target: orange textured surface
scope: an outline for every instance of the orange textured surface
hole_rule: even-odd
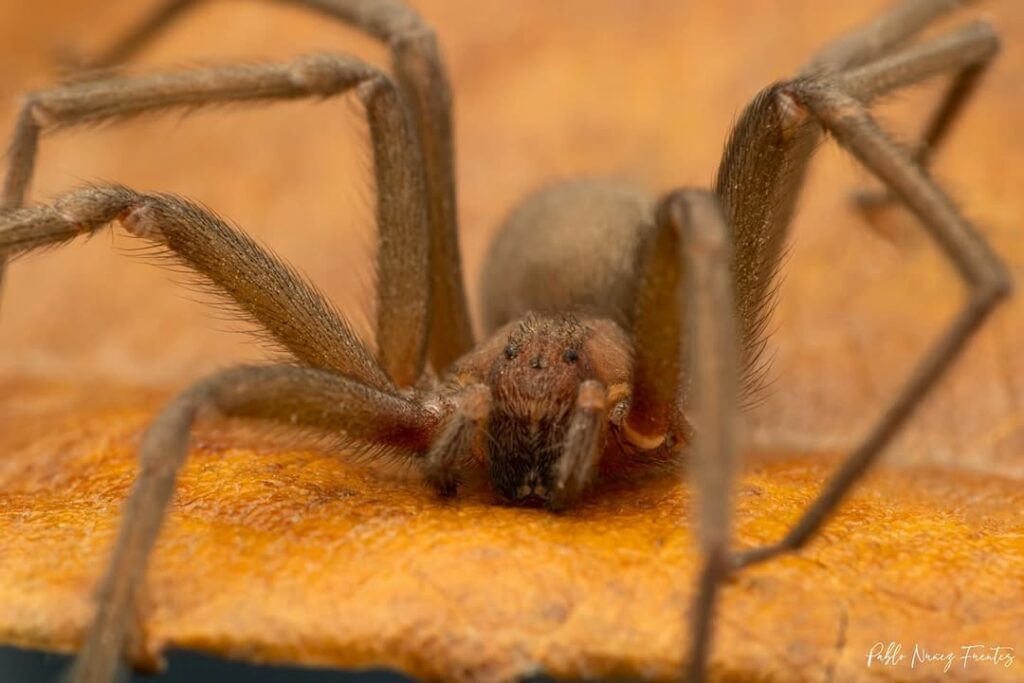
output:
[[[168,645],[251,659],[349,667],[384,664],[437,680],[504,681],[540,670],[571,677],[639,676],[666,681],[678,670],[684,640],[682,615],[690,601],[694,555],[691,540],[679,521],[689,517],[690,492],[669,482],[600,490],[587,503],[565,515],[495,506],[484,493],[470,494],[441,505],[415,483],[390,482],[315,452],[239,446],[253,441],[230,429],[201,432],[148,578],[144,612],[146,651],[152,656]],[[865,668],[865,654],[879,641],[916,642],[934,652],[960,651],[960,645],[1014,646],[1024,631],[1024,523],[1019,514],[1024,497],[1019,486],[993,477],[933,471],[905,471],[872,478],[805,553],[740,575],[725,592],[713,668],[723,678],[778,680],[854,680],[936,676],[936,663]],[[117,509],[132,479],[137,435],[155,405],[152,394],[137,392],[98,402],[93,394],[66,386],[16,386],[29,401],[4,400],[3,434],[21,445],[0,467],[0,540],[0,640],[25,646],[70,649],[88,620],[90,592],[114,532]],[[830,458],[757,459],[738,489],[738,542],[745,545],[773,540],[794,519],[834,464]],[[1011,665],[972,662],[953,676],[1019,681],[1021,661]]]
[[[562,675],[634,674],[664,679],[678,663],[693,568],[686,491],[665,482],[631,490],[606,490],[566,517],[495,507],[481,493],[441,506],[417,485],[387,481],[322,453],[279,448],[234,430],[214,428],[201,433],[150,574],[145,625],[150,652],[171,644],[246,658],[344,666],[382,663],[438,678],[499,680],[540,668]],[[937,677],[936,666],[865,668],[865,655],[874,642],[893,640],[943,653],[974,642],[1018,648],[1013,667],[954,666],[949,677],[1019,680],[1024,670],[1024,526],[1020,483],[1024,470],[1024,297],[1002,308],[887,457],[887,463],[804,554],[741,575],[726,592],[713,665],[722,678],[885,680]],[[471,293],[489,237],[514,201],[540,182],[578,173],[622,173],[657,189],[709,180],[734,114],[764,85],[793,71],[818,44],[876,12],[885,2],[825,3],[803,0],[644,3],[592,0],[494,2],[483,14],[471,0],[425,0],[417,4],[441,35],[455,88],[461,223]],[[260,354],[236,335],[225,334],[158,269],[117,252],[131,240],[117,233],[13,264],[0,315],[0,641],[70,649],[88,618],[90,596],[133,473],[133,450],[143,426],[170,392],[216,368]],[[771,394],[750,417],[752,442],[784,456],[758,458],[740,486],[738,544],[775,539],[826,477],[834,460],[794,452],[837,453],[855,443],[957,303],[960,287],[909,219],[895,211],[873,232],[851,212],[845,198],[865,175],[829,146],[815,164],[796,225],[772,345],[777,357]],[[230,217],[308,273],[349,314],[365,308],[372,209],[363,126],[353,106],[305,103],[132,122],[115,128],[61,133],[44,140],[35,198],[96,178],[188,195]],[[1024,109],[1024,4],[994,0],[983,7],[1004,37],[1006,49],[937,161],[936,172],[1020,276],[1024,271],[1023,138],[1015,133]],[[355,52],[384,64],[385,51],[364,38],[298,11],[257,3],[210,3],[146,52],[140,66],[261,57],[277,59],[316,50]],[[105,43],[140,12],[138,3],[55,0],[44,7],[6,2],[0,9],[0,122],[9,129],[19,92],[47,84],[49,49],[69,41],[88,52]],[[926,86],[883,109],[886,124],[905,135],[916,129],[937,89]]]

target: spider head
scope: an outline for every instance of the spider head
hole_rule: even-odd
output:
[[[494,400],[489,420],[488,469],[493,489],[506,500],[523,504],[545,504],[553,487],[555,466],[562,452],[565,433],[575,405],[580,383],[593,375],[592,365],[584,344],[588,330],[571,317],[546,317],[530,315],[513,327],[506,345],[493,361],[488,380]]]

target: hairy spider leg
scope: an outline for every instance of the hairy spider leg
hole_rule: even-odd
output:
[[[205,276],[268,331],[270,337],[304,363],[352,374],[354,361],[362,368],[355,376],[381,387],[391,381],[406,387],[418,381],[424,367],[430,320],[430,267],[425,186],[420,155],[402,97],[387,75],[355,58],[313,54],[285,64],[223,66],[180,72],[95,80],[54,87],[26,96],[11,145],[10,162],[6,178],[7,206],[21,205],[32,176],[41,132],[110,121],[177,108],[195,108],[233,102],[260,103],[309,97],[324,98],[356,90],[365,105],[371,136],[377,194],[378,255],[377,320],[378,354],[385,373],[362,357],[367,353],[348,326],[305,282],[301,288],[267,289],[272,281],[297,282],[276,272],[282,267],[276,259],[264,260],[255,270],[243,262],[264,253],[247,238],[223,242],[223,249],[238,248],[229,260],[206,254]],[[27,243],[10,242],[15,237],[9,230],[0,239],[0,257],[7,258],[48,238],[42,233],[26,236]],[[178,250],[189,250],[197,259],[209,241],[198,235],[195,241],[177,245]],[[314,307],[294,309],[294,298],[307,301]],[[239,298],[266,300],[261,307],[243,303]],[[50,237],[70,240],[71,234]]]
[[[452,95],[446,68],[433,28],[404,0],[278,0],[282,4],[303,7],[362,31],[389,47],[397,85],[411,108],[415,128],[425,165],[430,231],[431,291],[430,310],[433,323],[430,329],[429,357],[436,371],[441,374],[475,345],[465,291],[458,236],[453,131],[451,109]],[[89,66],[106,67],[126,62],[190,9],[199,6],[204,0],[165,0]]]

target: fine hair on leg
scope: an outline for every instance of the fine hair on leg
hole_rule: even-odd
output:
[[[784,256],[787,233],[810,159],[821,139],[821,124],[785,95],[785,82],[764,89],[747,107],[729,136],[714,185],[733,233],[733,263],[742,365],[742,393],[746,400],[757,396],[768,367],[765,355],[766,330],[777,294],[777,273]],[[989,25],[977,22],[892,55],[925,27],[960,4],[946,0],[911,0],[895,4],[889,12],[827,46],[802,69],[806,78],[832,77],[847,80],[857,96],[867,102],[885,92],[941,73],[954,72],[954,81],[926,127],[917,158],[922,163],[944,138],[987,65],[998,51],[998,40]],[[873,194],[865,206],[878,205],[879,198]]]
[[[882,181],[885,194],[905,204],[918,218],[954,266],[969,290],[968,300],[867,435],[783,538],[767,545],[736,553],[707,549],[695,601],[689,679],[700,680],[705,674],[717,585],[732,572],[804,546],[905,424],[994,308],[1010,292],[1010,274],[982,236],[922,168],[943,138],[998,50],[998,38],[988,24],[973,23],[939,37],[896,51],[913,36],[956,4],[939,0],[908,0],[865,27],[833,43],[808,65],[800,78],[769,86],[744,111],[728,142],[715,187],[734,240],[732,256],[740,354],[740,384],[745,392],[755,387],[760,374],[751,372],[763,346],[760,334],[774,295],[774,280],[786,232],[807,164],[824,131]],[[955,75],[949,89],[929,121],[918,150],[910,155],[881,130],[866,108],[872,100],[888,92],[949,71]],[[706,423],[696,431],[695,474],[700,477],[702,462],[699,440]],[[720,487],[699,484],[699,495],[727,497]],[[720,518],[711,531],[727,529],[727,519]]]
[[[172,195],[144,194],[119,186],[99,186],[69,192],[58,197],[52,205],[0,211],[0,256],[12,256],[56,244],[102,229],[114,220],[119,220],[128,232],[154,245],[162,254],[193,271],[211,292],[221,297],[259,326],[259,333],[299,361],[310,366],[337,371],[381,390],[392,386],[384,372],[353,331],[316,289],[257,243],[200,206]]]
[[[41,132],[117,120],[175,108],[192,108],[238,102],[256,103],[312,97],[322,98],[339,95],[356,88],[366,108],[371,135],[377,193],[378,256],[377,267],[377,333],[380,361],[389,378],[401,387],[417,382],[425,363],[430,321],[430,268],[426,194],[421,157],[402,96],[386,75],[354,58],[315,54],[285,64],[233,65],[169,73],[87,81],[57,87],[27,95],[13,138],[6,181],[7,206],[21,206],[31,177]],[[305,336],[307,347],[327,344],[339,335],[326,335],[320,343],[315,341],[316,324],[300,331],[284,300],[278,309],[265,311],[270,318],[262,321],[276,332],[290,326],[289,337]],[[259,288],[271,281],[245,280],[243,276],[260,275],[269,271],[244,267],[229,273],[221,262],[211,261],[215,281],[234,278],[239,287]],[[329,350],[322,349],[311,357],[299,351],[298,358],[320,367],[330,367]],[[264,253],[251,239],[235,240],[248,251]]]
[[[465,291],[458,236],[454,156],[454,136],[451,109],[452,96],[447,71],[434,31],[405,0],[276,0],[281,4],[303,7],[361,30],[389,47],[396,81],[412,112],[412,119],[424,162],[430,227],[431,297],[429,357],[435,370],[440,373],[473,347],[473,333]],[[91,65],[98,67],[109,67],[129,59],[180,17],[204,0],[164,0]]]
[[[783,108],[796,109],[820,123],[843,148],[847,150],[881,181],[893,194],[915,214],[956,270],[970,292],[967,302],[938,340],[924,355],[918,366],[870,432],[843,464],[804,514],[783,538],[776,543],[744,552],[734,559],[736,567],[755,564],[783,552],[799,549],[807,542],[910,418],[923,399],[957,357],[997,304],[1010,293],[1010,273],[981,235],[964,217],[945,193],[878,125],[861,101],[844,90],[841,77],[813,79],[800,79],[775,87],[771,92],[784,101]],[[912,73],[914,65],[903,65]]]

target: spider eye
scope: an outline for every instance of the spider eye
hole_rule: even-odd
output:
[[[574,349],[566,349],[563,355],[563,359],[568,363],[573,363],[577,362],[578,358],[578,352]]]
[[[504,354],[506,358],[510,360],[516,357],[517,351],[512,345],[508,345],[504,350]]]

